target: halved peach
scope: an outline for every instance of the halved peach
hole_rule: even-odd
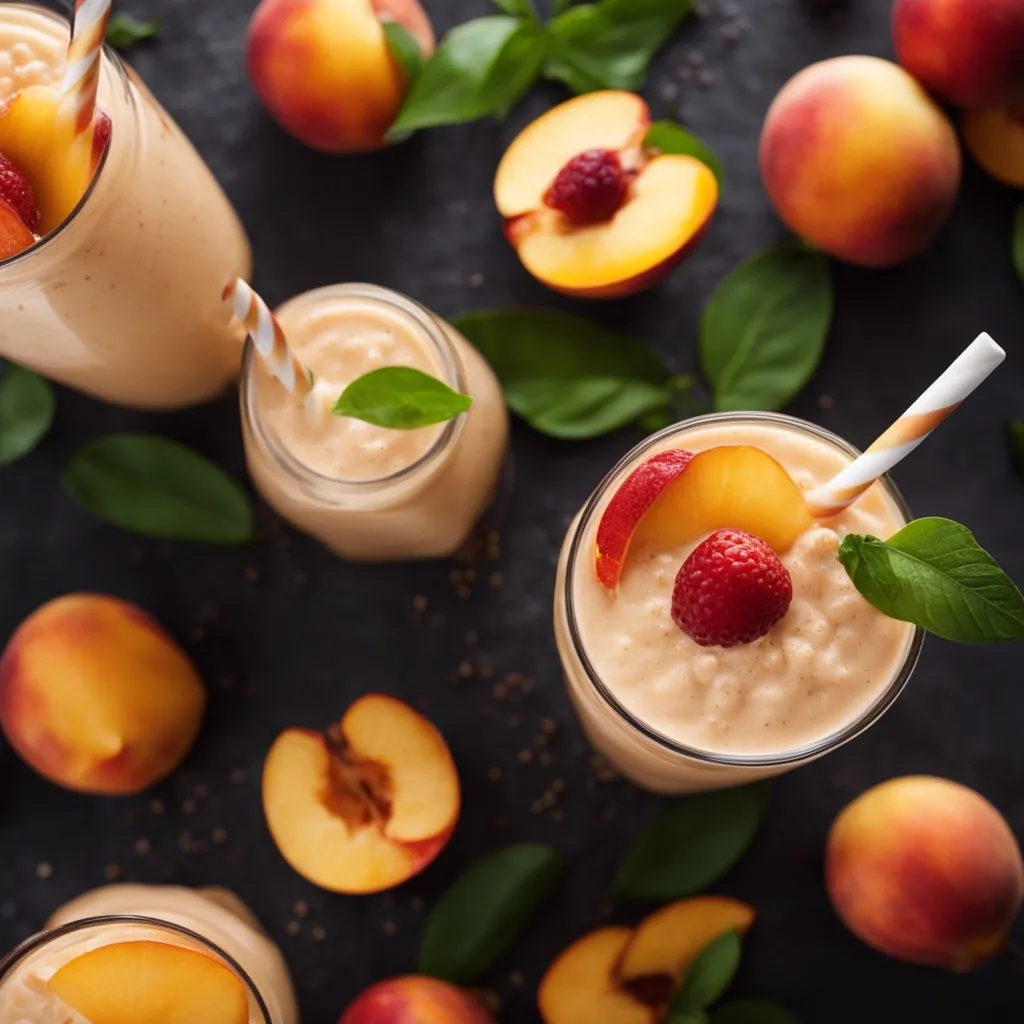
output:
[[[370,694],[356,701],[338,724],[325,734],[295,728],[280,735],[266,758],[263,775],[263,805],[269,829],[283,857],[301,876],[330,891],[349,893],[371,893],[394,887],[421,871],[435,859],[450,839],[461,808],[458,775],[445,739],[429,721],[402,702],[386,695]]]
[[[966,146],[980,166],[996,180],[1013,187],[1024,188],[1024,106],[969,110],[964,113],[963,133]]]
[[[560,292],[580,297],[614,297],[632,294],[657,284],[691,251],[707,227],[718,201],[718,183],[708,166],[689,156],[661,155],[645,150],[642,143],[650,124],[650,111],[643,99],[632,93],[612,90],[588,94],[569,100],[534,121],[512,143],[498,167],[494,190],[496,204],[505,222],[506,234],[527,270],[542,282]],[[608,202],[597,203],[595,217],[570,217],[562,206],[552,200],[552,186],[576,160],[597,154],[607,157],[609,172],[621,178],[621,190]],[[592,188],[595,175],[583,176],[579,189]]]
[[[203,952],[162,942],[132,941],[104,946],[81,955],[61,967],[48,983],[49,989],[61,1000],[92,1024],[249,1024],[249,1000],[244,984],[227,966]]]

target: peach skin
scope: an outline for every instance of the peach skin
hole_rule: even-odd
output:
[[[959,971],[968,971],[1003,951],[1008,931],[1024,897],[1024,866],[1020,849],[1006,821],[988,801],[967,787],[940,778],[918,776],[893,779],[864,793],[841,813],[831,829],[826,852],[826,884],[837,914],[857,936],[879,951],[908,962]]]
[[[993,178],[1012,187],[1024,189],[1024,103],[1020,106],[970,110],[965,112],[963,120],[963,137],[968,150],[980,166]]]
[[[769,109],[760,140],[760,162],[763,184],[780,218],[800,237],[839,259],[865,266],[895,265],[921,252],[935,237],[954,205],[961,179],[961,156],[954,129],[943,112],[908,73],[891,62],[868,56],[844,56],[816,63],[801,71],[784,86]]]
[[[339,1024],[435,1024],[494,1024],[492,1016],[472,996],[455,986],[433,978],[421,976],[407,976],[379,982],[366,990],[352,1002],[342,1015]]]
[[[189,658],[152,618],[131,604],[112,597],[82,594],[61,597],[43,606],[25,620],[10,639],[0,659],[0,726],[14,749],[35,770],[58,785],[81,792],[121,794],[140,792],[170,773],[188,753],[199,729],[205,705],[205,690]]]
[[[949,103],[966,108],[999,106],[1024,101],[1024,5],[1018,0],[896,0],[892,14],[893,38],[900,63],[928,90]]]
[[[425,58],[434,53],[435,39],[431,23],[417,0],[262,0],[252,19],[247,40],[247,67],[255,92],[277,122],[292,135],[312,148],[335,153],[370,151],[387,145],[384,136],[396,117],[408,87],[405,74],[391,55],[381,22],[390,19],[404,26],[416,39]]]

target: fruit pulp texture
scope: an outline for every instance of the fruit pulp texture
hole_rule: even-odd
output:
[[[230,278],[251,274],[251,256],[245,232],[226,197],[196,151],[132,71],[127,86],[109,61],[103,60],[98,103],[115,124],[106,159],[87,201],[44,245],[0,267],[0,354],[58,381],[111,402],[141,408],[172,408],[196,403],[214,397],[237,376],[242,336],[232,328],[230,310],[220,294]],[[33,4],[0,3],[0,109],[29,84],[57,88],[64,69],[68,36],[68,22]]]
[[[454,330],[438,322],[464,371],[465,387],[475,400],[453,442],[444,442],[445,423],[412,430],[390,429],[331,413],[311,418],[300,400],[286,390],[259,358],[254,356],[245,386],[253,419],[299,464],[320,481],[307,487],[255,437],[250,424],[244,431],[250,472],[263,497],[287,519],[345,557],[362,560],[441,557],[456,550],[491,500],[502,467],[508,432],[507,416],[499,384],[479,353]],[[317,392],[329,408],[350,382],[370,371],[390,366],[408,366],[444,380],[443,356],[421,324],[405,310],[381,300],[328,288],[293,299],[276,312],[295,355],[313,372]],[[388,479],[411,469],[397,481]]]
[[[46,924],[49,929],[87,918],[114,915],[140,915],[176,924],[196,932],[234,958],[247,973],[268,1007],[274,1024],[299,1024],[299,1015],[290,977],[282,956],[245,906],[232,894],[224,890],[122,884],[103,887],[87,893],[60,908]],[[90,1024],[48,990],[47,982],[64,965],[87,952],[112,943],[147,941],[170,943],[201,950],[205,948],[183,935],[144,924],[125,923],[74,932],[47,942],[17,964],[12,973],[0,981],[0,1024]],[[250,1024],[268,1024],[255,1002],[250,996]]]
[[[756,642],[732,648],[700,647],[674,624],[671,617],[672,590],[679,568],[704,535],[672,550],[658,550],[639,537],[629,551],[618,592],[613,595],[596,580],[594,556],[599,518],[619,482],[614,483],[588,523],[571,585],[583,648],[601,681],[636,719],[671,740],[705,752],[735,755],[766,755],[798,750],[837,732],[859,717],[889,686],[908,653],[914,628],[880,614],[857,592],[837,558],[837,546],[845,533],[867,533],[886,538],[903,525],[901,512],[879,484],[840,516],[811,525],[781,557],[791,576],[794,596],[789,612],[769,634]],[[683,448],[696,452],[719,445],[751,445],[765,450],[781,464],[804,492],[826,481],[851,460],[849,455],[820,438],[792,426],[743,422],[684,429],[644,457],[666,448]],[[559,627],[559,642],[570,688],[592,736],[606,734],[599,723],[616,714],[591,687],[567,647],[565,629]],[[626,742],[620,750],[613,744],[605,753],[619,763],[635,750]],[[743,782],[745,769],[740,768],[733,782]],[[561,585],[556,601],[564,601]]]

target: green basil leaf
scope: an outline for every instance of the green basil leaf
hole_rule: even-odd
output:
[[[403,137],[415,130],[436,126],[468,122],[484,117],[493,112],[493,101],[487,97],[487,87],[492,70],[510,39],[520,28],[519,19],[506,16],[491,16],[473,20],[458,26],[448,33],[413,83],[400,111],[388,134],[388,138]]]
[[[832,317],[833,289],[827,258],[796,244],[786,244],[763,251],[742,262],[722,280],[706,305],[701,324],[699,349],[702,368],[713,389],[715,410],[780,410],[810,381],[822,357]]]
[[[9,362],[0,377],[0,466],[11,464],[31,452],[49,431],[54,417],[56,402],[54,391],[47,381],[34,373]]]
[[[430,915],[420,949],[417,966],[419,972],[460,984],[470,983],[491,966],[512,944],[560,879],[564,870],[564,859],[555,849],[540,843],[520,843],[490,853],[470,866],[449,889]]]
[[[508,39],[494,63],[483,87],[483,102],[488,112],[499,119],[504,119],[537,80],[540,74],[547,56],[547,34],[543,26],[533,20],[522,23]]]
[[[913,521],[886,541],[870,536],[851,534],[844,538],[839,548],[839,558],[857,589],[872,605],[890,617],[915,624],[933,634],[955,642],[984,644],[1024,639],[1024,595],[987,552],[979,546],[968,528],[947,519],[931,517]]]
[[[548,26],[551,37],[551,56],[545,69],[546,76],[562,82],[576,93],[607,89],[639,90],[644,83],[650,63],[656,53],[694,8],[693,0],[599,0],[599,2],[570,7],[551,21]]]
[[[720,191],[724,186],[725,178],[723,165],[712,149],[705,143],[680,125],[668,120],[653,122],[646,135],[644,141],[644,147],[658,150],[665,154],[693,156],[708,166],[716,176]]]
[[[799,1024],[796,1017],[784,1009],[764,1000],[752,999],[741,999],[731,1001],[716,1008],[711,1016],[712,1024]]]
[[[1024,203],[1016,209],[1014,228],[1013,251],[1013,260],[1016,271],[1021,281],[1024,282]]]
[[[532,0],[493,0],[494,5],[505,14],[519,18],[526,18],[537,19],[537,12]]]
[[[469,410],[473,403],[472,397],[458,393],[442,381],[411,367],[391,366],[372,371],[353,381],[338,398],[333,408],[334,414],[354,418],[390,429],[415,429],[450,420]]]
[[[1012,462],[1018,474],[1024,479],[1024,421],[1010,421],[1007,425],[1007,433]]]
[[[405,26],[390,18],[384,18],[381,23],[389,50],[393,58],[401,67],[410,83],[417,79],[424,65],[424,57],[419,42]]]
[[[765,805],[762,787],[753,786],[708,793],[700,793],[677,800],[639,837],[621,866],[613,883],[611,895],[617,899],[642,899],[673,900],[701,892],[723,875],[743,856],[756,833]]]
[[[125,433],[104,436],[85,445],[66,466],[62,480],[67,493],[89,513],[126,530],[155,538],[196,541],[214,544],[241,544],[254,538],[254,522],[251,503],[244,489],[212,462],[188,448],[169,439],[141,433]]]
[[[731,984],[739,967],[742,954],[742,943],[738,933],[734,929],[722,935],[703,949],[686,972],[683,982],[673,998],[670,1009],[673,1014],[699,1012],[718,1001]]]
[[[657,353],[645,344],[589,320],[556,311],[534,310],[502,310],[465,313],[452,322],[479,350],[494,369],[503,386],[509,407],[538,431],[560,438],[586,438],[609,432],[671,402],[672,393],[667,383],[669,374]]]
[[[159,34],[160,22],[159,16],[142,22],[128,13],[120,13],[110,18],[106,31],[106,42],[116,50],[123,52],[142,41],[154,38]]]

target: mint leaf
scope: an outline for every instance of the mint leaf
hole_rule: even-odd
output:
[[[419,43],[407,28],[391,18],[383,18],[381,22],[388,47],[392,57],[402,69],[410,83],[416,80],[424,65],[423,53]]]
[[[654,55],[693,10],[693,0],[599,0],[599,2],[570,7],[550,21],[551,55],[545,70],[545,76],[565,83],[573,92],[581,93],[603,89],[621,89],[635,91],[641,88]]]
[[[247,494],[239,484],[206,458],[168,438],[139,433],[107,435],[88,443],[70,460],[61,479],[68,494],[90,514],[124,529],[151,537],[219,544],[235,544],[250,541],[254,533],[253,511]]]
[[[892,618],[913,623],[929,632],[954,642],[981,644],[1024,639],[1024,595],[964,526],[947,519],[931,517],[913,521],[887,541],[864,535],[848,535],[839,546],[839,558],[858,591],[876,608]]]
[[[532,0],[492,0],[495,6],[504,13],[513,17],[524,18],[537,19],[537,12]]]
[[[1021,281],[1024,282],[1024,204],[1018,206],[1015,215],[1013,245],[1013,262],[1017,273]]]
[[[128,13],[120,13],[110,18],[106,31],[106,42],[115,49],[122,52],[126,51],[139,42],[154,38],[158,35],[160,27],[160,18],[156,17],[142,22]]]
[[[1024,421],[1009,421],[1007,425],[1007,433],[1012,462],[1017,472],[1024,479]]]
[[[423,938],[417,964],[418,972],[460,984],[470,983],[486,970],[509,948],[561,878],[564,871],[564,859],[555,849],[540,843],[521,843],[492,852],[474,863],[457,879],[431,913]]]
[[[666,154],[693,156],[708,166],[716,176],[720,191],[724,186],[725,177],[723,165],[712,149],[705,143],[681,126],[669,120],[662,120],[652,124],[644,138],[644,147],[657,150]]]
[[[332,410],[334,414],[359,419],[381,427],[393,429],[415,429],[450,420],[469,410],[473,403],[472,397],[458,393],[437,378],[410,367],[392,366],[372,371],[358,378],[348,386],[337,400]]]
[[[0,467],[17,461],[32,451],[51,428],[57,401],[52,387],[43,377],[14,364],[8,363],[0,378]]]
[[[537,80],[540,74],[547,56],[547,35],[542,25],[532,20],[522,23],[506,42],[491,69],[483,88],[483,102],[490,114],[499,119],[504,119]]]
[[[670,1007],[670,1014],[690,1014],[702,1011],[720,999],[732,982],[738,969],[742,954],[742,946],[740,936],[734,929],[714,940],[701,951],[686,972],[682,984],[673,998]]]
[[[786,1010],[767,1001],[755,999],[741,999],[731,1001],[716,1008],[711,1017],[712,1024],[799,1024],[796,1018]]]
[[[833,289],[827,258],[798,244],[785,244],[759,253],[738,264],[720,283],[706,305],[700,328],[699,352],[702,368],[713,389],[715,410],[780,410],[810,381],[822,357],[832,317]]]
[[[577,0],[553,0],[552,9],[554,15],[558,15],[568,10]]]

